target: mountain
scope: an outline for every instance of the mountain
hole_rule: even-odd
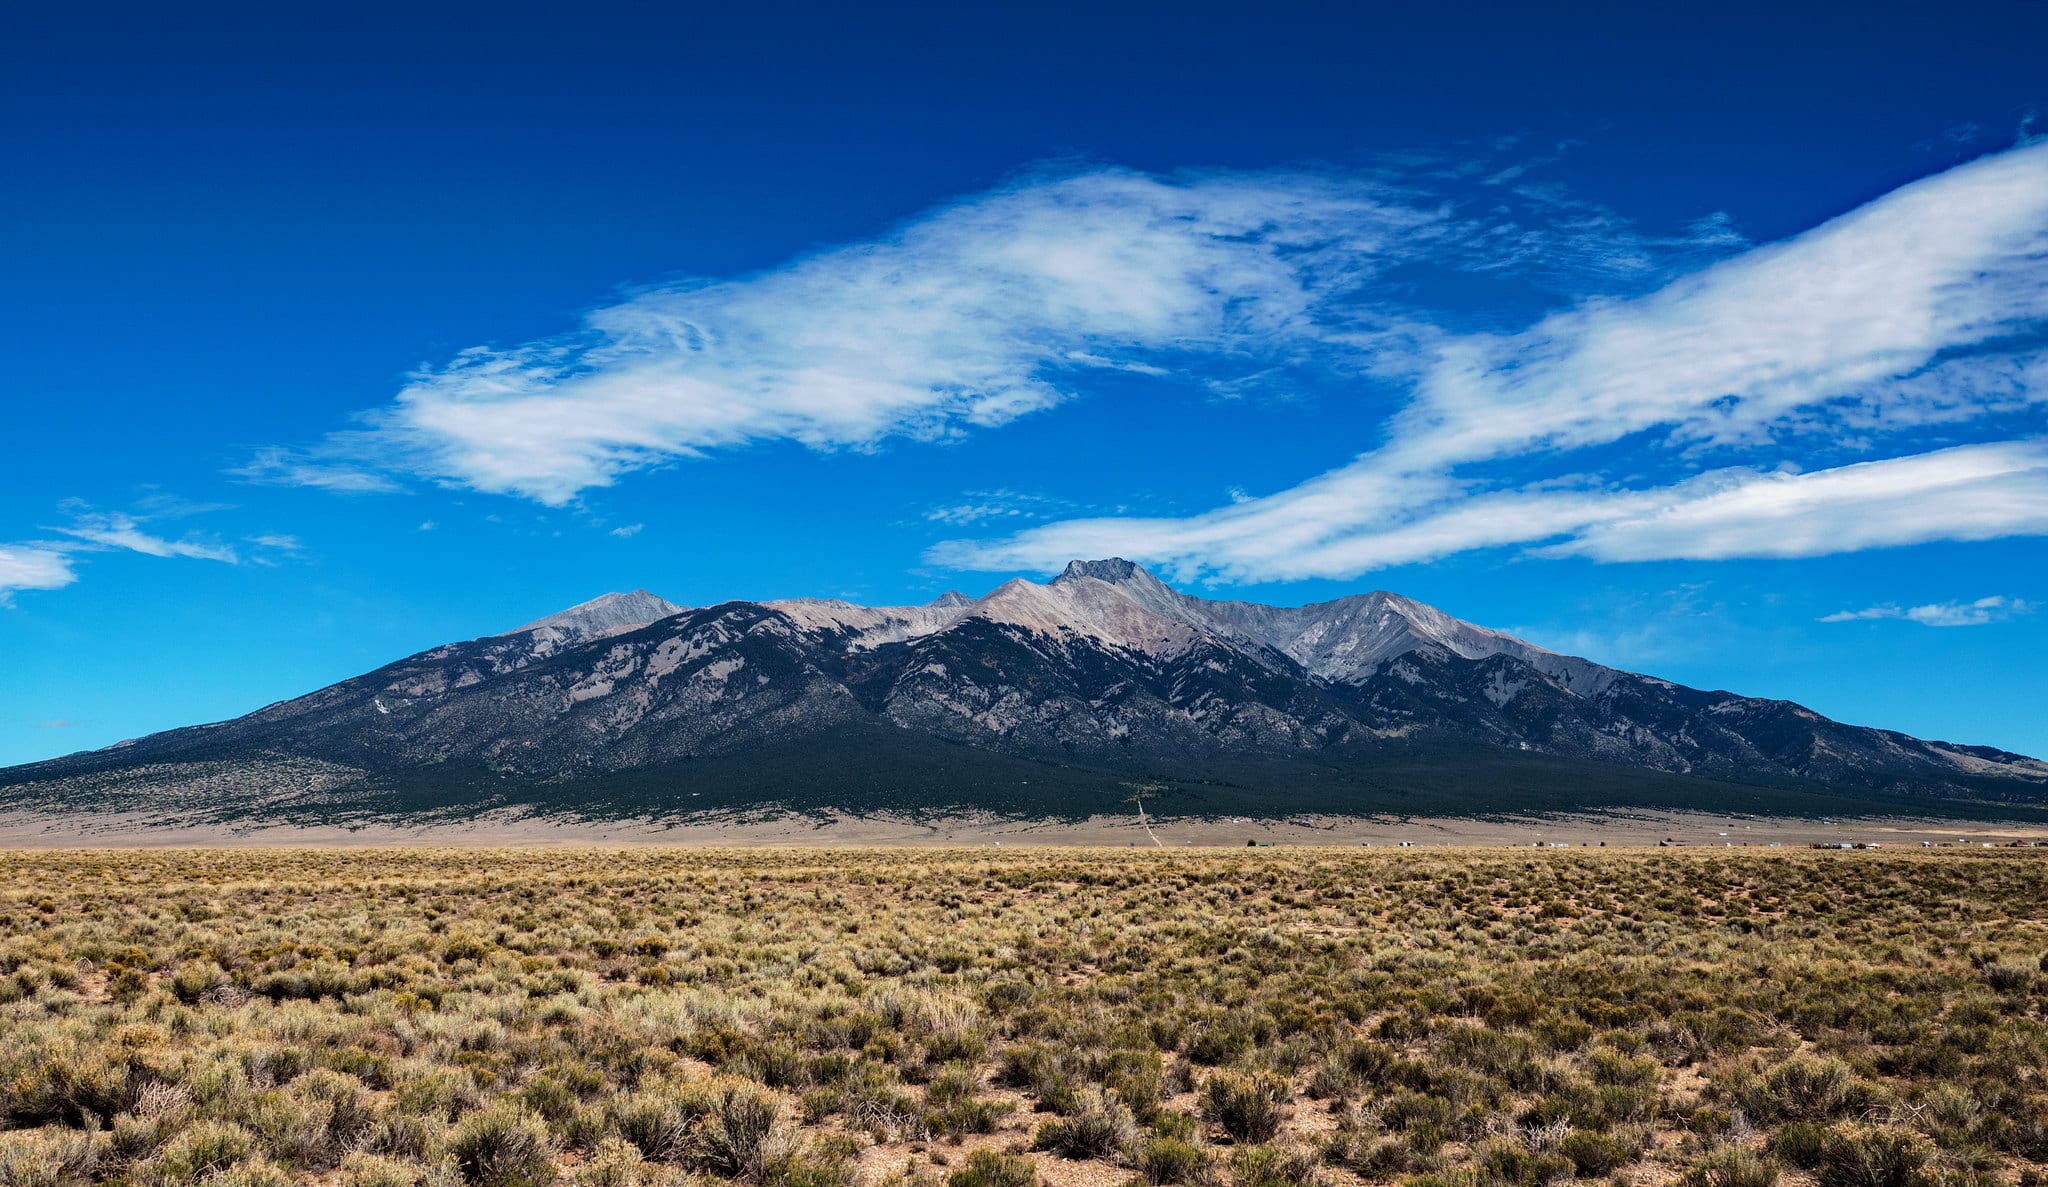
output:
[[[644,591],[606,595],[503,634],[442,646],[232,721],[170,731],[96,751],[0,771],[0,810],[115,810],[194,820],[343,820],[465,813],[502,805],[595,817],[759,810],[976,810],[1027,816],[1119,811],[1138,787],[1160,814],[1455,813],[1629,805],[1796,812],[2025,812],[2048,800],[2048,763],[2013,753],[1840,724],[1793,703],[1699,690],[1559,654],[1385,591],[1292,608],[1181,594],[1129,560],[1075,561],[1048,584],[1013,579],[979,599],[952,592],[922,606],[870,607],[820,598],[682,608]]]

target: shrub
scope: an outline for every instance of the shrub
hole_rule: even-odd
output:
[[[1921,1100],[1920,1126],[1942,1146],[1952,1148],[1966,1144],[1972,1131],[1977,1128],[1984,1115],[1982,1103],[1968,1088],[1957,1084],[1940,1084]]]
[[[1340,1060],[1334,1056],[1323,1059],[1311,1074],[1304,1088],[1305,1095],[1314,1100],[1344,1100],[1356,1093],[1358,1085]]]
[[[1039,1110],[1065,1114],[1080,1105],[1079,1086],[1067,1065],[1049,1045],[1030,1042],[1012,1045],[1005,1050],[995,1075],[996,1082],[1004,1086],[1027,1090],[1036,1097]]]
[[[1230,1025],[1214,1025],[1201,1030],[1189,1044],[1186,1051],[1187,1059],[1204,1066],[1218,1066],[1231,1063],[1253,1049],[1256,1044],[1254,1037],[1246,1030]]]
[[[1324,1146],[1324,1160],[1349,1169],[1368,1181],[1385,1181],[1413,1168],[1416,1162],[1415,1154],[1408,1144],[1396,1138],[1371,1138],[1364,1134],[1353,1132],[1334,1135]]]
[[[1766,1075],[1754,1109],[1759,1115],[1794,1120],[1824,1120],[1840,1116],[1850,1108],[1855,1082],[1854,1072],[1847,1064],[1836,1058],[1797,1055],[1774,1068]]]
[[[371,1127],[377,1118],[363,1085],[352,1077],[327,1069],[315,1069],[294,1081],[290,1090],[264,1093],[245,1101],[237,1117],[257,1135],[269,1153],[299,1171],[319,1172],[333,1168]]]
[[[1130,1111],[1114,1098],[1091,1090],[1081,1107],[1069,1116],[1045,1122],[1036,1134],[1036,1147],[1056,1152],[1069,1160],[1108,1158],[1117,1155],[1136,1139],[1136,1128]]]
[[[576,1187],[640,1187],[646,1170],[641,1151],[630,1142],[615,1136],[602,1139],[593,1150],[589,1159],[576,1169],[574,1179]]]
[[[1381,1114],[1388,1125],[1395,1129],[1408,1130],[1423,1122],[1440,1128],[1449,1126],[1454,1112],[1450,1102],[1442,1097],[1404,1091],[1390,1097],[1384,1098],[1381,1103]]]
[[[472,1077],[453,1070],[436,1068],[422,1073],[397,1085],[394,1095],[400,1109],[417,1116],[453,1120],[481,1106],[484,1098]]]
[[[146,1165],[137,1168],[134,1178],[153,1187],[169,1187],[194,1183],[230,1168],[250,1156],[256,1147],[254,1137],[239,1125],[214,1121],[202,1121],[189,1126],[168,1142],[160,1153]]]
[[[17,1066],[6,1069],[10,1074],[5,1082],[0,1082],[0,1113],[11,1115],[13,1123],[59,1122],[74,1127],[107,1122],[132,1099],[128,1065],[119,1056],[96,1045],[83,1046],[63,1041],[33,1050]]]
[[[1354,1078],[1367,1085],[1378,1086],[1386,1083],[1389,1074],[1398,1062],[1398,1056],[1391,1048],[1382,1043],[1370,1041],[1356,1041],[1346,1045],[1341,1054],[1345,1067]]]
[[[851,1140],[842,1136],[813,1142],[805,1149],[783,1155],[770,1164],[765,1175],[765,1183],[770,1187],[854,1187],[857,1180],[856,1148]]]
[[[1408,1125],[1404,1135],[1406,1143],[1414,1154],[1425,1158],[1437,1154],[1449,1140],[1449,1135],[1445,1127],[1433,1121],[1421,1120]]]
[[[1497,1140],[1488,1142],[1475,1149],[1477,1168],[1485,1180],[1497,1183],[1522,1184],[1530,1182],[1533,1177],[1534,1154],[1515,1142]]]
[[[163,1084],[151,1084],[141,1091],[130,1112],[117,1115],[112,1124],[111,1153],[118,1160],[137,1160],[153,1155],[190,1121],[192,1104],[189,1092],[182,1087]]]
[[[355,1144],[357,1151],[399,1158],[419,1159],[425,1157],[435,1135],[426,1119],[391,1110],[380,1116],[356,1138]]]
[[[1602,1134],[1582,1130],[1568,1133],[1560,1140],[1558,1151],[1569,1159],[1580,1177],[1591,1178],[1606,1175],[1629,1161],[1629,1153],[1620,1143]],[[1712,1187],[1732,1187],[1732,1185],[1716,1184]]]
[[[1799,1169],[1811,1170],[1819,1165],[1833,1134],[1825,1125],[1809,1122],[1792,1122],[1781,1126],[1773,1136],[1770,1150],[1779,1160]]]
[[[1162,1185],[1192,1185],[1206,1183],[1211,1176],[1212,1162],[1208,1152],[1194,1142],[1174,1137],[1152,1137],[1140,1145],[1136,1161],[1138,1170],[1150,1183]]]
[[[555,1177],[550,1140],[544,1124],[539,1119],[507,1102],[468,1116],[458,1123],[448,1138],[448,1148],[464,1181],[474,1187],[548,1187]]]
[[[963,1098],[950,1104],[940,1111],[927,1116],[927,1124],[934,1132],[945,1135],[986,1134],[995,1132],[998,1123],[1014,1109],[1008,1102],[994,1102]]]
[[[942,1107],[961,1100],[972,1099],[979,1087],[979,1078],[973,1065],[955,1065],[945,1069],[932,1079],[926,1088],[926,1102],[935,1107]]]
[[[1827,1143],[1814,1173],[1820,1187],[1918,1187],[1932,1180],[1926,1169],[1934,1151],[1924,1137],[1907,1131],[1878,1129],[1856,1134],[1835,1134]]]
[[[1775,1187],[1779,1170],[1772,1162],[1739,1147],[1723,1146],[1711,1151],[1685,1173],[1682,1181],[1685,1187]]]
[[[1164,1091],[1164,1079],[1159,1054],[1151,1051],[1124,1050],[1111,1053],[1101,1075],[1104,1088],[1121,1100],[1139,1121],[1148,1121],[1157,1113]]]
[[[1318,1187],[1323,1181],[1318,1156],[1311,1150],[1300,1146],[1277,1147],[1265,1145],[1247,1145],[1239,1148],[1233,1153],[1230,1164],[1233,1175],[1239,1187]]]
[[[982,997],[984,1003],[992,1013],[1005,1014],[1029,1005],[1035,996],[1034,989],[1026,982],[1013,979],[1005,979],[992,982],[984,989]]]
[[[350,1153],[342,1162],[340,1168],[340,1182],[343,1187],[414,1187],[417,1177],[413,1168],[402,1162],[388,1157],[358,1151]]]
[[[225,983],[227,979],[224,971],[211,961],[188,961],[180,966],[170,979],[170,986],[175,996],[183,1003],[189,1005],[196,1003],[208,992]]]
[[[1021,1089],[1033,1089],[1059,1070],[1059,1058],[1056,1052],[1046,1044],[1037,1042],[1021,1042],[1006,1047],[1002,1053],[995,1076],[996,1082],[1006,1087]]]
[[[734,1073],[772,1088],[799,1088],[805,1085],[807,1069],[800,1054],[786,1043],[764,1043],[756,1046],[734,1060],[728,1069]]]
[[[232,1118],[251,1131],[269,1154],[303,1168],[316,1171],[329,1169],[340,1157],[329,1129],[330,1107],[281,1090],[251,1094],[236,1103]]]
[[[677,1096],[652,1092],[616,1096],[605,1105],[605,1112],[612,1127],[646,1158],[659,1162],[678,1162],[687,1157],[692,1128],[704,1110]]]
[[[51,1132],[35,1131],[0,1133],[0,1187],[58,1187],[62,1183],[90,1178],[98,1162],[98,1133],[96,1129]]]
[[[759,1181],[770,1162],[788,1153],[790,1144],[780,1100],[772,1094],[749,1085],[731,1085],[722,1090],[708,1113],[699,1120],[692,1138],[697,1159],[714,1171],[735,1178]]]
[[[1035,1164],[1026,1156],[1005,1154],[992,1149],[981,1149],[971,1154],[965,1166],[947,1176],[946,1187],[1037,1187],[1038,1179]]]
[[[518,1094],[523,1104],[550,1123],[560,1123],[574,1114],[578,1102],[575,1093],[555,1077],[544,1075],[527,1084]]]
[[[2004,1127],[2000,1135],[2002,1147],[2033,1162],[2048,1162],[2048,1116],[2038,1112],[2021,1118],[2017,1122]]]
[[[295,1187],[292,1175],[275,1162],[260,1158],[240,1163],[207,1176],[204,1181],[207,1187]]]
[[[1242,1076],[1219,1071],[1209,1077],[1203,1087],[1203,1109],[1206,1116],[1221,1126],[1233,1141],[1243,1144],[1268,1142],[1277,1134],[1282,1117],[1280,1105],[1287,1097],[1286,1082],[1276,1076],[1261,1074]]]

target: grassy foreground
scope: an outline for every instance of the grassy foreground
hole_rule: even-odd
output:
[[[2048,852],[1235,850],[678,851],[649,850],[373,850],[0,853],[0,1187],[86,1182],[488,1187],[740,1182],[778,1187],[976,1187],[1398,1183],[1442,1187],[1594,1182],[1692,1187],[2038,1185],[2048,1173]]]

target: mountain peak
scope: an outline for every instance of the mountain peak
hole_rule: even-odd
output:
[[[1111,584],[1131,584],[1162,585],[1158,578],[1136,563],[1120,557],[1092,560],[1073,559],[1054,580],[1053,585],[1083,578],[1092,578]]]
[[[949,590],[926,604],[929,608],[940,609],[950,609],[966,607],[973,604],[974,600],[958,590]]]
[[[610,635],[637,628],[682,612],[683,608],[643,589],[637,589],[627,593],[611,592],[541,618],[505,633],[513,635],[548,629],[583,637]]]

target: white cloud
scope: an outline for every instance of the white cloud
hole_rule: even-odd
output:
[[[299,451],[276,447],[267,447],[258,451],[249,463],[228,471],[232,475],[257,484],[305,487],[346,494],[395,493],[404,488],[390,478],[359,465],[335,457],[331,448],[312,451]]]
[[[1729,468],[1655,489],[1537,486],[1481,492],[1443,479],[1383,475],[1365,467],[1336,472],[1290,491],[1185,519],[1093,519],[1053,523],[997,541],[949,542],[931,550],[933,563],[995,570],[1047,568],[1075,556],[1122,555],[1161,564],[1187,578],[1207,573],[1269,580],[1348,575],[1485,548],[1524,545],[1545,556],[1581,555],[1604,561],[1812,556],[1940,540],[1977,540],[2048,533],[2048,440],[1966,446],[1806,473]]]
[[[1892,603],[1859,610],[1837,612],[1822,617],[1818,621],[1832,623],[1866,620],[1903,620],[1936,627],[1948,627],[1986,625],[2032,611],[2037,605],[2020,599],[2001,596],[1990,596],[1967,602],[1949,602],[1902,608]]]
[[[1106,370],[1157,372],[1177,355],[1270,357],[1296,339],[1313,338],[1320,295],[1350,282],[1394,238],[1420,233],[1442,216],[1380,199],[1377,185],[1311,177],[1263,178],[1216,176],[1180,182],[1109,170],[1027,182],[928,215],[875,242],[827,251],[752,277],[665,287],[590,314],[584,335],[504,349],[478,347],[417,375],[365,433],[339,435],[331,445],[445,481],[560,504],[633,470],[759,440],[788,439],[818,449],[869,447],[891,436],[930,439],[1000,424],[1065,400],[1079,375]]]
[[[1180,378],[1209,391],[1232,392],[1293,365],[1383,369],[1412,347],[1407,295],[1367,290],[1384,268],[1419,259],[1454,270],[1570,278],[1574,289],[1653,274],[1664,260],[1730,246],[1724,223],[1663,241],[1636,235],[1605,210],[1545,194],[1488,192],[1462,204],[1373,172],[1209,173],[1164,177],[1113,168],[1042,174],[931,211],[872,241],[825,251],[746,277],[673,283],[588,314],[583,333],[510,347],[476,347],[417,373],[391,404],[361,417],[369,428],[338,433],[311,450],[268,449],[238,473],[253,479],[346,490],[391,488],[382,470],[559,505],[632,471],[764,440],[790,440],[819,450],[871,448],[892,437],[932,440],[999,424],[1058,404],[1104,372]]]
[[[641,523],[630,524],[611,529],[609,534],[618,538],[629,538],[641,532],[645,525]]]
[[[76,501],[63,504],[72,516],[70,523],[48,529],[58,538],[0,545],[0,606],[11,606],[14,591],[59,589],[77,580],[76,558],[81,554],[127,551],[156,557],[198,559],[239,565],[245,559],[237,549],[209,537],[189,533],[175,540],[143,528],[151,520],[188,516],[223,509],[217,506],[190,504],[165,495],[153,495],[138,504],[143,513],[102,512]],[[246,538],[246,542],[259,550],[258,563],[271,563],[260,554],[298,551],[301,546],[295,537],[276,532]]]
[[[239,563],[240,557],[232,547],[212,541],[189,536],[179,540],[172,540],[143,531],[140,518],[116,512],[84,512],[79,514],[72,524],[55,530],[94,549],[132,551],[159,557],[178,557],[211,560],[232,564]]]
[[[1630,507],[1586,526],[1570,541],[1547,550],[1610,561],[1814,556],[1938,540],[1977,540],[2048,532],[2048,441],[2025,441],[1960,447],[1804,474],[1731,472],[1706,477],[1659,494],[1676,496],[1653,508]]]
[[[1056,514],[1071,514],[1080,508],[1066,499],[1005,489],[991,490],[969,490],[960,492],[968,501],[937,506],[928,509],[922,514],[925,521],[955,526],[963,526],[987,521],[1043,519]]]
[[[1405,393],[1352,463],[1287,489],[1182,518],[1095,517],[1036,523],[1003,539],[942,542],[929,557],[950,567],[1049,569],[1076,555],[1126,554],[1193,577],[1330,578],[1480,547],[1520,547],[1605,560],[1778,556],[2040,531],[2040,416],[2048,391],[2048,143],[2032,142],[1916,182],[1790,240],[1750,250],[1718,216],[1662,241],[1527,175],[1537,161],[1409,162],[1405,170],[1156,176],[1111,168],[1040,175],[929,212],[870,242],[819,252],[749,277],[672,283],[590,313],[580,334],[520,345],[474,348],[416,374],[392,402],[310,450],[263,450],[243,476],[346,491],[397,489],[394,473],[559,505],[638,470],[774,439],[828,451],[953,436],[1058,405],[1108,371],[1173,381],[1225,398],[1313,374],[1328,390]],[[1508,274],[1578,295],[1565,306],[1517,327],[1472,332],[1473,319],[1426,310],[1402,266],[1473,276]],[[970,496],[927,514],[931,522],[985,530],[1031,519],[1016,503]],[[1934,425],[1973,445],[1945,451],[1903,442]],[[1481,189],[1484,203],[1451,199],[1417,181]]]
[[[1639,299],[1590,301],[1514,334],[1443,335],[1424,343],[1431,356],[1415,373],[1413,401],[1391,421],[1385,445],[1293,489],[1181,519],[1090,519],[1043,525],[997,541],[951,541],[933,548],[930,559],[958,567],[1048,569],[1073,556],[1121,555],[1165,565],[1181,574],[1260,579],[1335,577],[1480,547],[1549,544],[1544,552],[1619,561],[1674,557],[1797,556],[1926,541],[2048,532],[2048,478],[2041,440],[2014,440],[1901,456],[1804,475],[1728,467],[1660,488],[1601,483],[1506,487],[1472,475],[1500,459],[1587,468],[1575,451],[1631,440],[1623,465],[1652,468],[1689,455],[1764,453],[1767,468],[1797,439],[1868,444],[1930,424],[2036,412],[2048,399],[2048,150],[2046,142],[1985,159],[1911,185],[1798,238],[1710,266]]]
[[[1450,465],[1544,449],[1559,450],[1601,444],[1653,428],[1682,444],[1752,444],[1801,426],[1794,413],[1823,411],[1838,399],[1853,410],[1874,403],[1919,422],[1887,384],[1916,374],[1950,355],[2048,322],[2048,144],[1982,160],[1911,185],[1794,239],[1718,263],[1635,301],[1596,303],[1553,315],[1517,335],[1472,335],[1445,342],[1419,385],[1417,401],[1396,420],[1388,461],[1411,466]]]
[[[1026,514],[1021,507],[992,502],[974,502],[931,508],[923,514],[927,521],[957,526],[962,526],[992,519],[1019,518]]]
[[[304,546],[295,536],[274,532],[245,537],[244,541],[256,550],[248,559],[261,566],[273,567],[280,563],[279,558],[296,556],[304,551]]]
[[[36,545],[0,545],[0,606],[12,605],[12,593],[23,590],[47,590],[61,588],[76,581],[76,572],[69,557],[60,551]]]

